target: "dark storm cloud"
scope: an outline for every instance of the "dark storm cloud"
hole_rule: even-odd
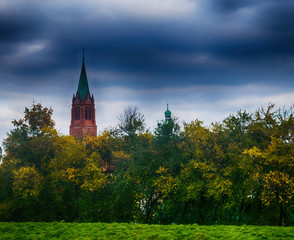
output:
[[[0,48],[7,53],[2,59],[1,73],[26,86],[48,84],[48,78],[53,83],[59,83],[59,77],[68,75],[66,79],[76,76],[79,71],[81,60],[81,48],[86,47],[86,64],[89,77],[91,72],[97,72],[94,81],[103,85],[125,85],[138,88],[201,84],[242,84],[263,79],[273,82],[276,75],[281,77],[287,82],[294,70],[290,67],[285,66],[285,61],[290,61],[294,54],[293,41],[293,18],[294,6],[290,1],[267,1],[215,0],[210,2],[210,7],[204,5],[203,13],[178,20],[166,19],[147,19],[114,12],[112,17],[101,14],[90,14],[93,10],[84,6],[80,9],[73,5],[68,8],[55,6],[27,5],[24,9],[20,4],[15,12],[7,11],[0,18],[0,41],[10,44],[11,48]],[[114,72],[117,77],[111,80],[99,76],[99,72]],[[40,44],[40,50],[26,52],[29,47],[33,49]],[[279,69],[283,68],[284,76],[279,76],[281,71],[275,70],[274,65]],[[9,51],[13,61],[5,61],[9,55]],[[244,8],[247,12],[239,13]],[[63,84],[69,84],[67,79]],[[35,11],[28,11],[31,7]]]
[[[6,12],[0,11],[0,40],[1,44],[5,43],[18,42],[33,39],[38,35],[42,27],[43,23],[39,21],[42,17],[42,16],[31,12],[27,12],[25,9],[21,11],[19,10],[13,10],[15,11],[10,10]]]
[[[257,39],[253,38],[248,42],[243,42],[245,43],[244,47],[238,49],[248,50],[249,60],[259,59],[264,58],[264,60],[270,59],[271,60],[275,58],[279,60],[282,57],[293,57],[294,51],[293,40],[294,42],[294,31],[293,33],[294,25],[294,2],[288,1],[289,2],[282,1],[274,4],[271,4],[260,10],[258,15],[255,20],[256,20],[255,25],[261,33]]]
[[[213,11],[217,14],[212,16],[218,21],[214,24],[218,32],[215,34],[210,32],[206,36],[207,39],[215,39],[207,45],[203,44],[202,46],[207,48],[208,51],[217,56],[232,60],[237,63],[243,66],[261,64],[261,69],[263,64],[272,64],[275,60],[280,61],[284,57],[292,57],[294,53],[293,42],[293,34],[294,20],[293,22],[294,3],[290,1],[259,1],[216,0],[210,1]]]
[[[215,7],[214,8],[221,12],[226,13],[231,13],[240,9],[241,8],[250,6],[255,5],[263,1],[259,0],[215,0],[211,2],[213,3],[211,4]]]
[[[262,14],[263,18],[260,18],[260,23],[261,21],[260,27],[265,29],[267,31],[267,35],[269,40],[269,49],[271,49],[272,54],[283,55],[289,55],[293,56],[294,52],[294,48],[293,44],[294,40],[294,30],[293,32],[294,26],[294,1],[289,1],[282,4],[277,3],[265,9]]]
[[[66,133],[68,129],[71,95],[76,92],[82,61],[82,47],[86,49],[85,54],[86,68],[91,91],[95,96],[97,109],[98,123],[114,124],[115,115],[126,105],[131,104],[140,105],[149,108],[149,113],[155,124],[162,116],[161,104],[164,110],[166,98],[171,98],[171,103],[180,104],[177,111],[182,111],[184,120],[191,120],[195,117],[207,120],[216,120],[215,115],[224,116],[243,107],[259,105],[270,101],[283,103],[293,101],[294,51],[293,47],[294,37],[294,2],[289,0],[165,0],[158,1],[138,0],[82,0],[45,1],[29,0],[0,0],[0,99],[0,110],[7,115],[0,115],[0,140],[10,126],[11,119],[20,117],[15,113],[19,107],[29,106],[33,99],[53,105],[58,117],[57,123],[62,122]],[[202,115],[190,115],[199,110],[206,113],[206,118]],[[161,116],[153,117],[157,109]]]

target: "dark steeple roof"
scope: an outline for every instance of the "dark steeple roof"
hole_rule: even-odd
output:
[[[88,94],[90,94],[87,78],[85,67],[84,61],[84,57],[83,55],[83,60],[81,72],[79,82],[77,93],[78,94],[80,99],[83,100],[85,100]]]

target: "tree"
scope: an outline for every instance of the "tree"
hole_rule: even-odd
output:
[[[249,156],[252,162],[252,166],[255,170],[251,176],[252,180],[256,182],[258,188],[254,189],[255,193],[260,192],[259,199],[260,197],[262,203],[266,206],[277,204],[279,208],[279,225],[287,225],[289,220],[287,214],[292,199],[294,194],[294,171],[293,162],[294,148],[293,144],[284,143],[279,138],[272,137],[272,141],[268,148],[262,150],[256,147],[244,151],[245,155]]]
[[[292,109],[274,110],[273,105],[257,110],[254,115],[242,110],[228,117],[223,121],[206,126],[198,120],[183,124],[182,131],[175,118],[160,122],[153,133],[144,130],[144,116],[138,112],[136,107],[128,107],[122,115],[117,131],[104,131],[97,137],[90,137],[79,139],[58,134],[54,128],[51,109],[43,108],[39,103],[26,109],[24,118],[14,122],[15,129],[11,130],[4,142],[5,154],[0,165],[0,221],[51,221],[58,220],[91,222],[104,221],[156,223],[243,224],[268,224],[293,225],[294,181],[293,157],[294,153],[294,115]]]
[[[118,118],[119,122],[118,129],[119,127],[119,131],[122,135],[126,135],[132,140],[133,140],[137,134],[144,131],[145,127],[145,119],[143,114],[139,112],[137,107],[135,106],[128,106],[128,107],[124,109],[124,113]]]
[[[114,169],[115,165],[114,157],[114,153],[116,150],[117,146],[114,145],[119,141],[114,141],[116,140],[112,135],[110,131],[109,131],[104,130],[98,137],[89,137],[85,138],[83,142],[86,144],[86,148],[88,153],[88,155],[90,155],[94,152],[98,153],[101,157],[101,167],[106,171],[111,171]]]
[[[37,198],[41,191],[44,179],[42,177],[36,170],[34,167],[22,167],[17,170],[13,171],[14,178],[13,185],[13,191],[15,195],[25,199],[30,197]]]
[[[181,141],[180,134],[180,129],[179,124],[176,117],[174,117],[167,122],[163,121],[158,123],[155,129],[154,133],[153,148],[156,153],[157,157],[157,161],[164,167],[168,168],[175,174],[179,173],[182,158],[181,153],[179,146]]]
[[[248,125],[248,133],[252,145],[250,146],[255,146],[259,148],[264,149],[269,145],[271,140],[271,136],[274,136],[275,132],[278,128],[279,123],[278,122],[278,110],[274,110],[275,105],[270,103],[267,107],[267,108],[262,107],[256,111],[251,122],[252,123]]]
[[[38,220],[41,215],[36,215],[36,208],[40,208],[41,213],[45,209],[41,206],[45,205],[50,198],[43,195],[46,191],[47,185],[44,189],[44,182],[48,181],[49,175],[49,171],[48,166],[51,158],[54,157],[54,143],[57,133],[54,127],[54,122],[51,118],[53,110],[42,106],[40,103],[32,105],[31,109],[25,108],[25,114],[23,119],[12,121],[15,128],[8,133],[7,137],[4,141],[5,156],[3,157],[3,161],[0,167],[2,172],[6,174],[0,177],[0,181],[5,182],[5,205],[10,207],[11,215],[14,215],[14,220],[18,219],[27,220]]]
[[[31,109],[30,109],[26,107],[24,113],[25,113],[24,118],[17,121],[18,120],[13,120],[12,122],[16,128],[25,128],[28,130],[28,134],[32,136],[38,136],[42,133],[42,129],[49,127],[49,128],[53,128],[55,124],[55,123],[52,119],[53,109],[51,108],[44,107],[39,103],[32,105]]]
[[[3,143],[5,151],[5,155],[3,161],[15,159],[18,163],[19,167],[26,166],[31,167],[35,167],[38,171],[42,168],[42,171],[46,172],[47,166],[49,159],[53,157],[54,153],[53,144],[54,138],[57,134],[54,128],[54,122],[51,118],[53,111],[51,108],[43,107],[40,103],[32,105],[31,109],[25,108],[25,114],[23,119],[18,120],[13,120],[12,122],[15,128],[8,133],[6,138]]]
[[[51,108],[43,107],[40,103],[32,105],[31,109],[25,108],[25,114],[23,119],[18,120],[13,120],[12,122],[15,128],[8,133],[8,137],[4,140],[5,158],[15,158],[20,159],[22,163],[26,162],[26,164],[37,165],[35,166],[40,167],[41,163],[41,159],[47,162],[49,157],[52,157],[53,152],[52,149],[52,140],[54,135],[56,135],[56,132],[54,128],[54,122],[51,118],[53,111]],[[43,158],[44,155],[47,158]]]

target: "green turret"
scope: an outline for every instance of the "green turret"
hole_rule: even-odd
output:
[[[165,112],[165,123],[168,123],[171,119],[171,112],[168,108],[168,103],[167,106],[167,110]]]

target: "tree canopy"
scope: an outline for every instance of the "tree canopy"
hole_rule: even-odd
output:
[[[222,224],[249,224],[294,225],[294,122],[293,109],[276,109],[272,103],[268,107],[259,109],[254,113],[240,111],[225,118],[222,122],[214,123],[207,127],[199,120],[181,124],[174,118],[166,122],[160,121],[153,132],[146,131],[144,116],[136,107],[127,107],[119,118],[119,124],[114,131],[104,131],[97,137],[90,137],[79,139],[58,134],[54,127],[52,116],[53,110],[34,103],[31,108],[25,108],[23,119],[13,121],[14,127],[8,134],[3,144],[4,150],[0,167],[0,221],[39,221],[122,222],[156,223],[165,224],[175,223]]]

